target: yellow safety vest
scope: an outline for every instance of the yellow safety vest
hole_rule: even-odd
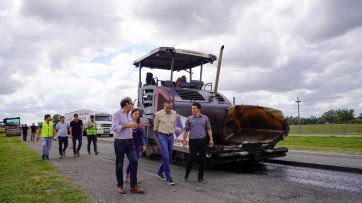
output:
[[[96,122],[90,123],[92,122],[88,122],[87,136],[88,135],[96,135],[97,133],[97,127]],[[92,125],[92,126],[90,129],[89,126],[91,123]]]
[[[41,135],[42,137],[47,138],[53,137],[53,130],[54,126],[52,121],[49,121],[49,124],[45,121],[42,122]]]

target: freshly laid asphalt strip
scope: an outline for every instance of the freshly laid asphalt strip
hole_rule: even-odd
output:
[[[124,184],[127,194],[121,195],[116,192],[115,163],[115,156],[112,142],[99,141],[98,145],[100,153],[98,156],[86,154],[86,138],[83,136],[83,144],[80,158],[72,158],[72,147],[67,148],[67,155],[65,159],[58,159],[58,142],[53,142],[50,158],[52,163],[58,168],[60,172],[72,179],[75,185],[84,189],[94,202],[100,202],[221,202],[342,202],[357,202],[362,199],[362,186],[358,183],[362,182],[362,176],[353,174],[295,167],[269,164],[261,164],[254,169],[244,171],[238,168],[234,169],[227,167],[220,170],[207,171],[205,175],[206,184],[201,184],[196,181],[197,173],[193,169],[189,182],[183,182],[184,166],[171,164],[171,173],[176,184],[175,186],[169,186],[163,181],[157,179],[155,173],[160,164],[160,160],[155,161],[145,158],[140,158],[138,172],[141,186],[146,190],[146,194],[130,194],[129,189],[129,184]],[[36,152],[41,153],[41,142],[27,142]]]
[[[349,172],[362,174],[362,155],[347,155],[327,153],[314,152],[298,151],[289,151],[285,157],[273,158],[265,160],[265,162],[273,163],[290,165],[295,166],[307,167],[323,169],[339,171],[345,172]]]

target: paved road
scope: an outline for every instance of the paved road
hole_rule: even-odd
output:
[[[139,165],[139,177],[140,183],[146,190],[146,194],[129,194],[129,185],[125,186],[128,194],[122,195],[115,193],[116,186],[114,164],[115,157],[112,142],[99,141],[100,154],[96,156],[86,154],[86,146],[82,147],[81,158],[71,158],[71,146],[68,150],[68,156],[62,160],[57,159],[58,142],[53,142],[51,160],[62,173],[73,180],[75,185],[84,188],[89,196],[96,202],[219,202],[361,202],[362,196],[362,175],[358,174],[331,171],[271,164],[259,164],[252,167],[239,164],[221,166],[217,170],[207,171],[205,177],[209,181],[205,184],[201,184],[196,181],[197,174],[193,172],[190,177],[191,183],[183,183],[184,167],[176,164],[170,165],[176,186],[169,186],[164,182],[157,179],[154,174],[161,160],[151,160],[147,158],[141,158]],[[40,152],[41,144],[27,142],[35,151]]]
[[[287,162],[296,163],[313,164],[317,164],[323,166],[326,168],[330,167],[331,168],[345,168],[350,170],[348,171],[357,171],[361,173],[362,171],[362,156],[360,155],[351,155],[327,153],[315,152],[300,151],[296,151],[290,150],[285,157],[273,158],[272,160],[284,161]]]

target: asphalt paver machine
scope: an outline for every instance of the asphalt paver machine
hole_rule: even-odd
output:
[[[163,102],[166,100],[171,100],[173,104],[173,108],[178,114],[176,121],[176,130],[174,134],[174,148],[173,159],[184,160],[189,151],[187,146],[182,146],[183,132],[183,128],[187,117],[191,115],[191,111],[192,103],[199,102],[202,107],[202,114],[207,115],[210,120],[212,128],[214,140],[214,147],[208,147],[207,152],[208,166],[220,163],[233,162],[250,160],[255,161],[260,161],[266,158],[285,156],[288,150],[287,148],[275,148],[276,144],[289,134],[289,127],[281,111],[274,109],[265,107],[249,105],[233,105],[224,95],[217,91],[222,55],[224,47],[222,45],[220,51],[214,88],[212,83],[204,83],[202,76],[207,64],[211,64],[218,59],[215,55],[189,50],[181,49],[177,49],[173,47],[160,47],[153,50],[144,56],[134,61],[133,65],[139,69],[138,98],[138,106],[141,110],[142,122],[147,124],[146,130],[148,145],[147,155],[160,154],[157,137],[153,130],[153,123],[155,113],[163,108]],[[186,72],[190,79],[181,86],[176,85],[176,81],[174,77],[174,72]],[[151,71],[157,69],[170,72],[170,77],[164,80],[158,79]],[[145,68],[149,68],[144,81],[142,83],[142,72]],[[196,78],[193,74],[194,68],[199,68],[200,75]]]

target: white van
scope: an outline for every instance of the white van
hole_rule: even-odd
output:
[[[105,135],[109,135],[109,137],[113,137],[112,124],[112,115],[106,112],[101,112],[89,110],[77,110],[79,111],[70,112],[65,114],[65,121],[69,123],[74,119],[74,114],[78,114],[78,118],[82,121],[84,126],[89,120],[90,119],[90,115],[94,115],[95,117],[95,121],[97,125],[97,136]]]

